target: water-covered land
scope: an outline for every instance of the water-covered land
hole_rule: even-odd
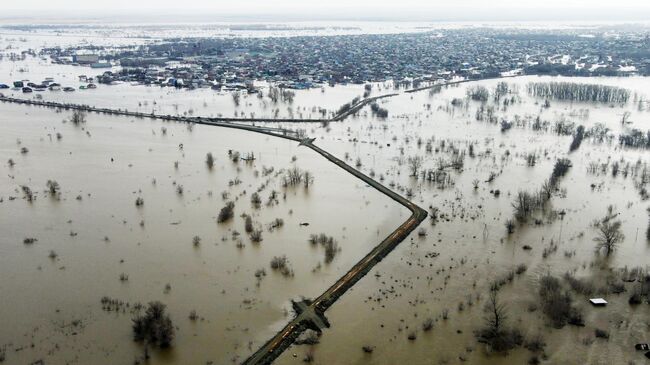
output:
[[[431,87],[413,92],[393,80],[290,90],[268,81],[255,82],[257,92],[119,84],[80,90],[80,74],[91,70],[28,55],[24,59],[0,61],[0,80],[53,80],[75,87],[75,92],[51,90],[26,93],[12,85],[0,92],[9,97],[192,118],[202,117],[320,119],[319,123],[284,122],[254,125],[288,129],[314,139],[315,145],[428,211],[428,219],[326,312],[331,327],[319,335],[307,331],[276,363],[462,363],[644,363],[643,354],[634,350],[634,344],[648,341],[649,295],[647,264],[649,255],[648,168],[650,90],[645,77],[582,77],[520,76]],[[252,132],[167,120],[81,112],[0,102],[0,148],[3,176],[0,182],[0,276],[1,307],[0,354],[6,363],[94,363],[151,361],[164,364],[241,363],[294,317],[291,299],[316,299],[411,215],[408,210],[298,143]],[[328,120],[367,97],[395,94],[369,103],[341,121]],[[591,306],[589,298],[606,298],[606,307]],[[3,38],[2,44],[16,46],[24,42]]]

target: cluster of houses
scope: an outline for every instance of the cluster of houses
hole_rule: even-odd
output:
[[[235,90],[244,90],[250,93],[254,93],[259,90],[254,86],[254,80],[250,79],[243,79],[235,76],[222,78],[217,76],[210,72],[203,71],[200,67],[190,64],[173,67],[167,67],[161,68],[151,67],[123,68],[119,71],[105,71],[103,74],[96,76],[97,82],[104,84],[112,84],[122,82],[127,82],[135,84],[194,89],[199,88],[211,88],[215,90],[222,90],[226,91]]]
[[[37,84],[28,80],[19,80],[13,82],[13,89],[22,91],[24,93],[40,92],[49,91],[57,91],[72,92],[76,90],[74,87],[64,86],[54,81],[53,77],[48,77],[44,80]],[[95,89],[97,86],[93,83],[93,79],[85,76],[80,76],[80,82],[87,82],[87,84],[82,84],[78,89]],[[0,89],[8,89],[11,87],[6,84],[0,84]]]
[[[425,33],[255,38],[180,39],[140,47],[135,53],[144,59],[166,57],[175,61],[200,66],[201,71],[223,78],[237,78],[241,80],[260,79],[276,82],[285,82],[288,86],[307,87],[314,83],[359,83],[374,81],[446,77],[484,78],[518,70],[528,73],[553,73],[571,75],[650,73],[650,59],[647,52],[640,52],[640,46],[650,46],[648,35],[641,33],[617,34],[613,36],[603,32],[586,36],[576,31],[539,31],[508,29],[459,29]]]
[[[107,71],[96,77],[99,83],[125,82],[186,88],[244,89],[254,93],[253,81],[261,80],[275,83],[286,88],[305,89],[326,84],[362,83],[375,81],[398,80],[436,81],[455,78],[478,79],[517,74],[579,75],[584,76],[611,75],[650,74],[650,55],[640,49],[650,49],[650,37],[642,33],[620,33],[613,36],[604,32],[585,35],[573,30],[546,31],[540,30],[471,28],[473,29],[451,29],[422,33],[251,38],[198,38],[176,39],[125,49],[114,49],[101,54],[71,54],[70,50],[51,50],[50,56],[54,61],[68,60],[74,64],[97,65],[103,59],[105,65],[121,65],[119,71]]]

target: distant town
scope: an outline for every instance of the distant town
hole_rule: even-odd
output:
[[[93,46],[78,46],[67,48],[43,48],[38,55],[51,58],[54,63],[84,65],[99,69],[121,66],[119,70],[106,71],[96,75],[96,82],[107,84],[121,82],[182,88],[247,89],[255,92],[254,81],[265,81],[275,83],[285,88],[306,89],[327,84],[357,84],[390,80],[416,87],[423,82],[434,82],[455,79],[482,79],[512,75],[615,76],[650,75],[650,32],[643,30],[608,29],[585,30],[584,35],[579,29],[544,31],[540,30],[472,28],[432,31],[422,33],[254,38],[176,38],[139,46],[105,48]]]

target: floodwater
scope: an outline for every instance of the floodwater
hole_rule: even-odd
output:
[[[28,363],[43,358],[46,364],[129,363],[142,354],[142,348],[131,340],[130,313],[105,312],[99,300],[104,296],[133,303],[161,300],[167,305],[178,331],[172,350],[152,352],[154,364],[238,363],[287,322],[290,298],[317,296],[406,218],[408,212],[311,152],[297,147],[295,143],[253,133],[208,127],[88,114],[88,123],[78,126],[61,122],[71,115],[41,108],[0,104],[0,138],[1,177],[0,308],[0,346],[7,346],[7,363]],[[491,282],[523,263],[529,268],[501,289],[500,298],[508,307],[508,325],[520,329],[526,337],[540,334],[545,338],[547,363],[580,364],[644,363],[641,354],[633,352],[633,343],[648,341],[650,310],[649,305],[628,306],[629,293],[601,293],[611,303],[605,308],[590,308],[585,295],[573,294],[575,304],[584,311],[585,327],[551,328],[541,310],[529,311],[538,300],[537,289],[540,275],[569,273],[600,284],[624,267],[648,267],[650,246],[644,237],[649,215],[635,183],[641,173],[612,176],[612,164],[642,166],[648,162],[648,150],[620,148],[617,141],[597,143],[586,137],[578,151],[568,154],[572,137],[518,125],[503,133],[499,125],[476,120],[477,101],[454,107],[451,100],[465,97],[467,88],[480,84],[494,90],[497,79],[448,87],[435,94],[423,91],[382,100],[379,104],[390,112],[386,121],[373,117],[368,108],[341,123],[283,126],[306,129],[318,145],[358,167],[426,208],[437,207],[440,220],[423,222],[426,237],[414,233],[326,313],[333,327],[325,331],[317,346],[293,346],[277,360],[278,364],[302,363],[305,353],[312,351],[318,364],[441,364],[466,362],[474,364],[526,363],[533,353],[521,348],[506,355],[489,354],[473,335],[483,324],[485,299]],[[650,84],[646,78],[600,78],[596,79],[519,77],[501,80],[510,83],[516,102],[495,114],[505,120],[566,120],[590,127],[603,122],[615,136],[631,128],[648,129]],[[282,117],[301,111],[304,117],[315,117],[318,105],[332,111],[364,92],[362,84],[296,92],[294,102],[271,105],[267,97],[246,96],[236,108],[230,94],[201,89],[192,91],[127,85],[101,86],[97,89],[65,93],[44,92],[42,99],[171,114],[232,116],[235,111],[269,116],[276,107]],[[549,109],[526,93],[527,82],[557,80],[622,86],[633,91],[633,100],[623,105],[551,101]],[[550,175],[557,158],[570,158],[572,166],[536,224],[530,221],[508,236],[503,223],[513,216],[513,199],[519,190],[535,191]],[[610,257],[595,253],[593,221],[604,217],[610,204],[621,221],[625,239]],[[423,156],[423,169],[435,169],[459,151],[466,152],[462,171],[449,170],[450,183],[444,187],[409,176],[408,157]],[[51,65],[28,59],[29,74],[17,77],[18,63],[0,62],[2,80],[53,77],[74,81],[84,68]],[[313,186],[284,188],[276,172],[295,166],[311,171],[315,177]],[[307,242],[310,233],[332,234],[342,249],[331,264],[325,264],[323,250]],[[264,229],[264,240],[256,245],[245,235],[243,213],[251,214]],[[277,204],[253,209],[249,195],[271,179],[260,194],[265,203],[272,189],[280,192]],[[296,276],[286,278],[268,267],[272,256],[287,255]],[[216,216],[226,201],[235,201],[235,217],[228,223],[216,224]],[[253,165],[228,160],[228,150],[256,154]],[[60,182],[61,199],[51,198],[45,189],[49,178]],[[38,196],[31,204],[24,199],[20,186],[28,185]],[[591,162],[608,163],[606,172],[588,172]],[[610,340],[593,339],[596,327],[610,331]],[[390,83],[373,85],[373,95],[392,91]],[[269,232],[269,223],[282,217],[285,226]],[[536,166],[527,166],[525,155],[534,152],[538,157]],[[207,151],[217,158],[212,171],[205,164]],[[435,320],[432,331],[421,330],[427,317]],[[264,268],[267,274],[257,286],[256,270]],[[274,173],[263,177],[262,167],[274,167]],[[619,123],[625,111],[630,113],[628,125]],[[201,319],[192,322],[188,317],[194,309]],[[374,346],[373,354],[364,353],[361,346]],[[137,196],[145,199],[142,207],[134,206]],[[553,240],[558,249],[544,255]],[[474,145],[475,157],[467,155],[470,142]],[[201,237],[201,245],[193,246],[193,236]],[[33,244],[22,243],[28,237],[39,239]],[[491,183],[485,182],[492,171],[497,175]],[[11,168],[5,163],[10,157],[17,164]]]
[[[378,120],[367,114],[340,124],[330,124],[328,133],[319,128],[313,132],[323,137],[318,144],[341,155],[347,153],[366,162],[362,169],[384,175],[386,184],[392,184],[404,194],[410,188],[413,192],[413,199],[423,207],[436,207],[445,218],[434,225],[423,223],[427,230],[425,239],[413,234],[413,241],[402,244],[349,294],[333,307],[328,316],[334,325],[313,349],[304,346],[290,349],[277,361],[280,365],[298,363],[312,350],[317,363],[378,364],[410,363],[417,364],[450,364],[463,362],[481,364],[526,363],[533,353],[523,349],[511,351],[507,357],[486,353],[485,346],[476,342],[473,332],[483,325],[485,314],[483,309],[490,284],[520,264],[527,264],[528,270],[501,290],[501,299],[508,309],[508,322],[529,338],[541,334],[547,345],[547,363],[580,364],[644,363],[643,357],[632,349],[635,343],[647,341],[650,310],[647,305],[632,308],[628,303],[629,294],[600,293],[611,303],[604,309],[587,306],[587,297],[575,293],[573,302],[584,311],[586,327],[550,328],[542,311],[528,312],[531,306],[539,303],[537,292],[539,277],[548,273],[559,276],[571,271],[575,276],[600,284],[623,268],[642,267],[648,269],[650,246],[644,235],[648,225],[647,201],[642,200],[635,186],[636,177],[611,176],[611,164],[620,161],[643,165],[649,162],[647,150],[621,149],[616,141],[599,144],[585,139],[578,151],[568,154],[572,137],[517,127],[503,133],[499,125],[474,120],[479,102],[470,102],[468,107],[450,107],[452,98],[464,98],[468,87],[480,85],[493,89],[500,80],[518,88],[520,101],[497,113],[499,120],[538,115],[551,122],[564,119],[589,127],[602,122],[616,135],[632,128],[647,130],[650,115],[646,104],[637,102],[650,94],[646,78],[577,79],[540,77],[523,77],[463,84],[447,88],[434,96],[425,91],[386,99],[379,104],[390,111],[386,121]],[[612,85],[628,88],[638,95],[625,106],[552,101],[549,109],[541,108],[543,101],[526,96],[525,85],[531,81],[566,81]],[[546,210],[566,213],[564,219],[544,220],[541,225],[527,224],[508,236],[503,223],[513,215],[514,196],[521,190],[535,191],[549,177],[556,158],[569,157],[573,165]],[[454,148],[465,152],[473,141],[476,158],[466,157],[462,173],[452,173],[454,185],[443,189],[409,176],[407,157],[424,156],[423,169],[437,168],[440,159],[448,159]],[[607,215],[607,205],[614,205],[626,238],[609,258],[595,253],[596,230],[591,223]],[[590,162],[609,163],[608,172],[593,174],[587,172]],[[594,339],[594,328],[610,330],[610,340]],[[524,156],[535,151],[540,157],[535,167],[528,166]],[[428,317],[435,320],[434,328],[429,332],[422,331],[422,324]],[[558,250],[544,257],[543,252],[554,240]],[[630,112],[629,124],[622,126],[620,121],[625,110]],[[426,140],[433,140],[434,152],[426,153]],[[491,171],[499,173],[492,183],[485,183]],[[363,353],[362,346],[374,346],[373,354]],[[473,179],[480,180],[478,189],[473,190]],[[496,189],[502,192],[498,198],[489,192]],[[407,339],[411,332],[416,332],[416,340]],[[444,311],[449,312],[447,321],[441,318]],[[359,143],[341,143],[356,139]]]
[[[166,303],[179,330],[173,351],[157,355],[161,363],[227,362],[259,345],[285,322],[289,299],[304,295],[312,298],[323,291],[408,216],[408,212],[307,149],[298,149],[295,143],[252,133],[200,126],[189,129],[184,125],[92,115],[82,128],[61,121],[68,116],[48,110],[3,105],[2,130],[2,161],[12,158],[16,164],[12,169],[3,163],[2,198],[1,290],[3,294],[1,343],[8,345],[9,360],[24,363],[43,358],[49,363],[110,361],[129,362],[139,351],[130,338],[130,314],[103,313],[100,299],[104,296],[133,303],[160,300]],[[262,168],[286,169],[295,165],[315,174],[312,187],[283,188],[275,173],[262,177]],[[324,232],[338,240],[341,251],[331,264],[324,264],[324,251],[307,243],[310,234]],[[243,213],[253,214],[253,220],[263,228],[263,242],[253,244],[244,232]],[[296,276],[287,279],[269,268],[271,257],[286,255]],[[222,191],[236,204],[233,222],[218,224],[215,219],[224,202]],[[255,153],[255,163],[234,163],[227,158],[229,150]],[[52,198],[46,191],[46,180],[56,180],[61,186],[61,199]],[[251,206],[250,195],[266,182],[266,188],[259,193],[265,203],[258,211]],[[23,199],[22,184],[30,187],[37,197],[32,204]],[[276,218],[283,218],[284,226],[269,233],[267,226]],[[265,206],[272,188],[279,192],[277,204]],[[217,159],[211,171],[204,162],[208,151]],[[257,287],[255,273],[260,268],[268,273]],[[187,317],[193,309],[204,319],[193,323]],[[23,238],[38,238],[35,244],[23,245]],[[67,328],[74,320],[81,320],[81,328]],[[194,235],[202,238],[199,247],[193,247]],[[145,200],[139,209],[135,204],[137,196]],[[238,178],[242,183],[230,187],[228,182]],[[19,151],[22,145],[30,150],[23,156]],[[128,282],[119,280],[122,273],[128,275]],[[178,185],[183,185],[183,195],[176,193]],[[52,249],[58,256],[53,260],[48,255]]]

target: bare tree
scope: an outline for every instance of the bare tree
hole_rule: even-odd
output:
[[[251,204],[252,204],[254,208],[259,209],[262,203],[262,201],[260,195],[256,192],[254,192],[251,196]]]
[[[622,117],[621,120],[621,124],[624,125],[628,123],[629,123],[629,119],[631,115],[631,113],[629,111],[625,111],[627,112],[624,112]]]
[[[411,174],[409,175],[412,176],[417,176],[423,162],[423,158],[420,156],[414,156],[408,158],[409,169]]]
[[[21,188],[28,202],[33,202],[34,198],[32,190],[27,186],[25,185],[24,184]]]
[[[283,179],[283,184],[285,187],[289,186],[293,186],[299,184],[303,181],[303,174],[301,170],[297,167],[294,166],[294,167],[287,170],[285,175]]]
[[[240,94],[237,92],[233,92],[232,95],[233,101],[236,107],[240,105]]]
[[[58,182],[54,180],[48,180],[46,184],[47,187],[51,195],[53,196],[57,195],[60,190],[60,186]]]
[[[498,352],[504,352],[519,346],[523,343],[523,337],[518,329],[507,329],[506,322],[508,316],[506,306],[498,300],[498,289],[491,286],[488,301],[485,307],[485,327],[476,332],[477,340],[488,345],[490,350]]]
[[[606,255],[610,255],[616,248],[619,243],[625,238],[624,234],[621,231],[621,221],[615,221],[613,222],[609,221],[605,221],[600,224],[599,229],[599,235],[593,239],[597,244],[597,251],[604,250]]]
[[[72,115],[71,119],[70,120],[73,124],[77,126],[86,122],[86,113],[80,110],[75,110]]]
[[[206,156],[206,163],[209,169],[212,169],[214,165],[214,158],[211,152],[208,152]]]
[[[486,307],[486,313],[485,320],[487,327],[495,333],[497,333],[501,331],[507,318],[506,308],[504,304],[500,303],[498,299],[498,291],[494,289],[490,289],[490,293]]]
[[[548,201],[551,197],[553,193],[554,187],[550,184],[549,180],[545,180],[540,189],[540,193],[544,201]]]
[[[307,190],[312,183],[313,183],[314,179],[314,178],[313,174],[309,171],[305,171],[303,174],[303,176],[304,186]]]

